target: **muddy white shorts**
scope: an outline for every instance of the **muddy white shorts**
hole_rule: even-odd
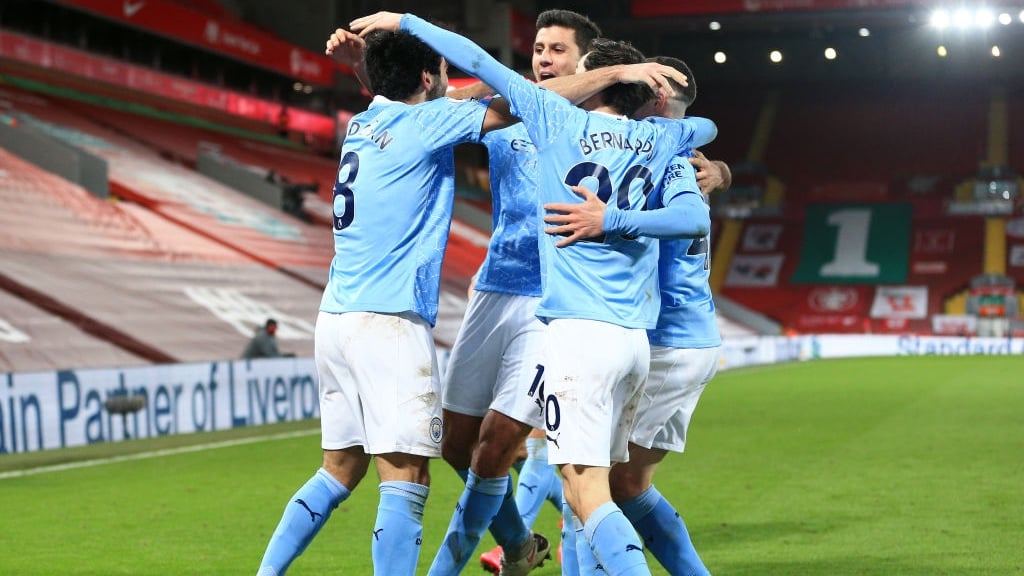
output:
[[[650,371],[640,404],[630,442],[645,448],[655,448],[678,452],[684,451],[688,426],[703,391],[718,370],[720,347],[694,349],[651,346]]]
[[[443,385],[443,409],[471,416],[482,417],[491,409],[536,428],[543,427],[542,409],[543,399],[539,393],[540,360],[545,326],[534,314],[540,298],[475,290],[470,299],[464,321],[452,349]]]
[[[554,465],[567,463],[607,467],[613,462],[628,462],[628,440],[649,368],[649,346],[645,330],[625,328],[600,321],[565,319],[555,319],[548,324],[544,351],[545,427],[547,432],[549,462]]]
[[[354,312],[335,314],[319,312],[315,333],[315,357],[318,374],[323,448],[333,450],[362,445],[368,454],[402,453],[433,457],[439,457],[442,430],[440,414],[440,387],[434,342],[429,324],[419,316],[411,313],[393,314]]]

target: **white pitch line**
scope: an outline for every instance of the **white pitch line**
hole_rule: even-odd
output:
[[[0,480],[22,477],[51,472],[55,472],[121,462],[141,460],[146,459],[236,446],[260,442],[292,438],[321,433],[319,429],[299,431],[210,443],[127,455],[104,458],[17,470],[0,473]]]

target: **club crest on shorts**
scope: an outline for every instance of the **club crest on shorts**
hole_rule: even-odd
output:
[[[440,443],[442,436],[442,421],[440,417],[435,417],[431,419],[429,426],[429,433],[431,440],[436,443]]]

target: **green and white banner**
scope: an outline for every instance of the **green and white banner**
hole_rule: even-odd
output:
[[[795,284],[898,284],[905,282],[908,271],[912,207],[909,203],[867,203],[863,204],[812,204],[807,207],[802,251],[799,265],[791,280]]]

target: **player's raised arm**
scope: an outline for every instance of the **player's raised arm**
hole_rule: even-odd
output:
[[[654,63],[640,63],[638,64],[609,66],[572,75],[548,79],[540,83],[541,86],[559,94],[576,104],[584,101],[606,88],[616,83],[645,84],[655,91],[663,91],[667,97],[672,97],[675,93],[667,79],[670,79],[686,87],[687,77],[672,67]]]
[[[448,91],[447,96],[456,99],[480,99],[492,96],[496,93],[494,89],[482,82],[476,82],[461,88]]]
[[[339,27],[326,41],[325,53],[335,61],[352,69],[361,85],[373,95],[374,91],[370,84],[364,61],[365,43],[360,36]]]

